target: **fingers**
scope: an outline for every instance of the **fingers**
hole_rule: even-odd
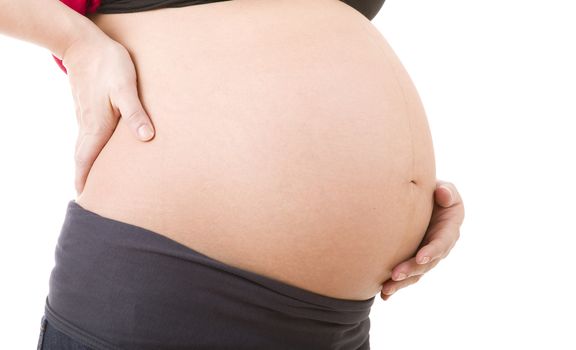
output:
[[[435,202],[442,207],[462,206],[462,216],[464,215],[464,211],[462,198],[455,185],[449,182],[441,180],[437,180],[435,192]]]
[[[151,121],[144,109],[138,96],[137,85],[134,81],[133,83],[126,83],[118,87],[115,91],[114,96],[111,95],[111,101],[119,111],[122,117],[127,122],[130,129],[132,130],[136,137],[143,141],[149,141],[154,135],[154,129]]]
[[[409,277],[405,279],[400,282],[392,282],[389,280],[385,283],[383,285],[381,292],[381,298],[384,300],[388,300],[390,296],[400,289],[408,286],[418,282],[423,275],[417,275],[415,276]]]
[[[460,213],[456,211],[449,212],[454,208],[444,208],[439,209],[446,212],[439,214],[443,218],[433,217],[430,223],[422,243],[415,256],[415,260],[417,264],[427,264],[439,259],[445,258],[453,248],[460,237],[460,228],[462,217]]]
[[[443,258],[447,256],[458,240],[460,236],[460,225],[455,222],[439,222],[429,229],[429,236],[428,243],[420,248],[417,253],[415,259],[418,264],[425,264],[435,260]]]
[[[113,130],[100,130],[96,131],[86,130],[80,130],[76,145],[76,149],[74,158],[76,167],[75,182],[75,187],[78,195],[82,192],[89,172],[95,160],[98,156],[101,150],[109,139]]]
[[[417,254],[412,258],[399,264],[393,269],[391,278],[383,283],[381,295],[384,300],[399,289],[415,283],[419,280],[421,276],[436,266],[441,259],[447,256],[459,238],[460,234],[460,227],[464,218],[464,208],[461,196],[454,185],[449,182],[438,180],[436,185],[435,194],[435,202],[436,202],[428,228]]]
[[[424,274],[436,266],[440,260],[436,260],[426,264],[417,264],[415,258],[413,258],[400,264],[393,269],[391,278],[383,283],[382,288],[381,295],[384,300],[387,300],[389,296],[400,289],[416,283]]]
[[[440,260],[438,259],[425,264],[419,264],[416,262],[416,258],[412,258],[403,262],[395,267],[392,271],[391,280],[396,281],[401,281],[407,278],[417,275],[423,274],[427,272],[437,265]]]
[[[75,187],[78,196],[82,192],[90,170],[94,161],[98,156],[100,152],[111,136],[115,128],[117,118],[113,118],[111,109],[102,101],[97,101],[84,97],[84,100],[76,91],[73,95],[75,106],[75,112],[79,128],[76,143],[74,156],[75,166]]]
[[[459,238],[460,234],[460,226],[462,225],[465,215],[463,202],[461,196],[453,184],[445,181],[437,181],[437,185],[435,193],[436,204],[434,208],[430,222],[421,245],[416,256],[418,263],[425,263],[427,259],[432,260],[446,256]]]

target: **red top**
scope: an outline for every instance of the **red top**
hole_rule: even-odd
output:
[[[77,12],[83,15],[94,13],[100,5],[100,0],[59,0]],[[61,60],[56,57],[57,56],[52,55],[56,62],[63,71],[67,74],[67,70],[63,65]]]

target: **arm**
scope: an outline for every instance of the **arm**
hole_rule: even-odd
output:
[[[58,0],[0,0],[0,33],[19,39],[30,42],[48,49],[56,56],[61,59],[67,49],[78,39],[93,36],[107,35],[88,18],[77,12]]]
[[[0,0],[0,32],[16,38],[36,44],[48,49],[61,60],[66,67],[74,101],[77,121],[79,125],[75,154],[76,170],[76,193],[82,192],[89,172],[95,160],[114,132],[120,117],[124,117],[136,137],[143,141],[149,141],[154,135],[154,127],[138,97],[136,69],[130,55],[125,47],[113,40],[88,18],[83,13],[92,12],[99,2],[93,1],[90,9],[86,8],[87,0],[63,0],[66,4],[58,0]]]

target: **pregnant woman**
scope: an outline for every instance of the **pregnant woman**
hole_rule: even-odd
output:
[[[409,76],[389,45],[371,21],[382,5],[382,1],[298,0],[235,0],[231,1],[101,0],[79,10],[56,1],[4,1],[2,20],[13,35],[49,47],[70,79],[80,126],[76,151],[78,197],[69,203],[57,246],[38,348],[116,349],[369,349],[370,309],[377,293],[390,293],[415,281],[448,253],[457,239],[464,207],[453,185],[444,183],[452,192],[438,192],[432,140],[423,107]],[[138,141],[136,132],[142,124],[151,127],[154,133]]]

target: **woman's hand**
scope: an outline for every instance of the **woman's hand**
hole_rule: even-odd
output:
[[[82,192],[89,172],[95,160],[112,135],[119,121],[120,115],[124,118],[136,137],[143,141],[149,141],[154,135],[154,128],[138,97],[136,71],[130,55],[124,46],[113,40],[102,32],[81,38],[72,43],[66,50],[62,56],[62,63],[66,68],[75,104],[75,112],[79,128],[75,154],[76,173],[75,184],[77,195]]]
[[[460,234],[460,227],[464,219],[465,214],[464,207],[461,197],[454,185],[448,182],[438,180],[436,185],[435,194],[435,204],[430,222],[426,233],[416,255],[412,258],[397,265],[392,271],[392,277],[383,283],[382,287],[381,296],[382,300],[387,300],[390,296],[398,290],[416,282],[422,277],[422,275],[437,265],[440,260],[446,257],[459,238]]]

